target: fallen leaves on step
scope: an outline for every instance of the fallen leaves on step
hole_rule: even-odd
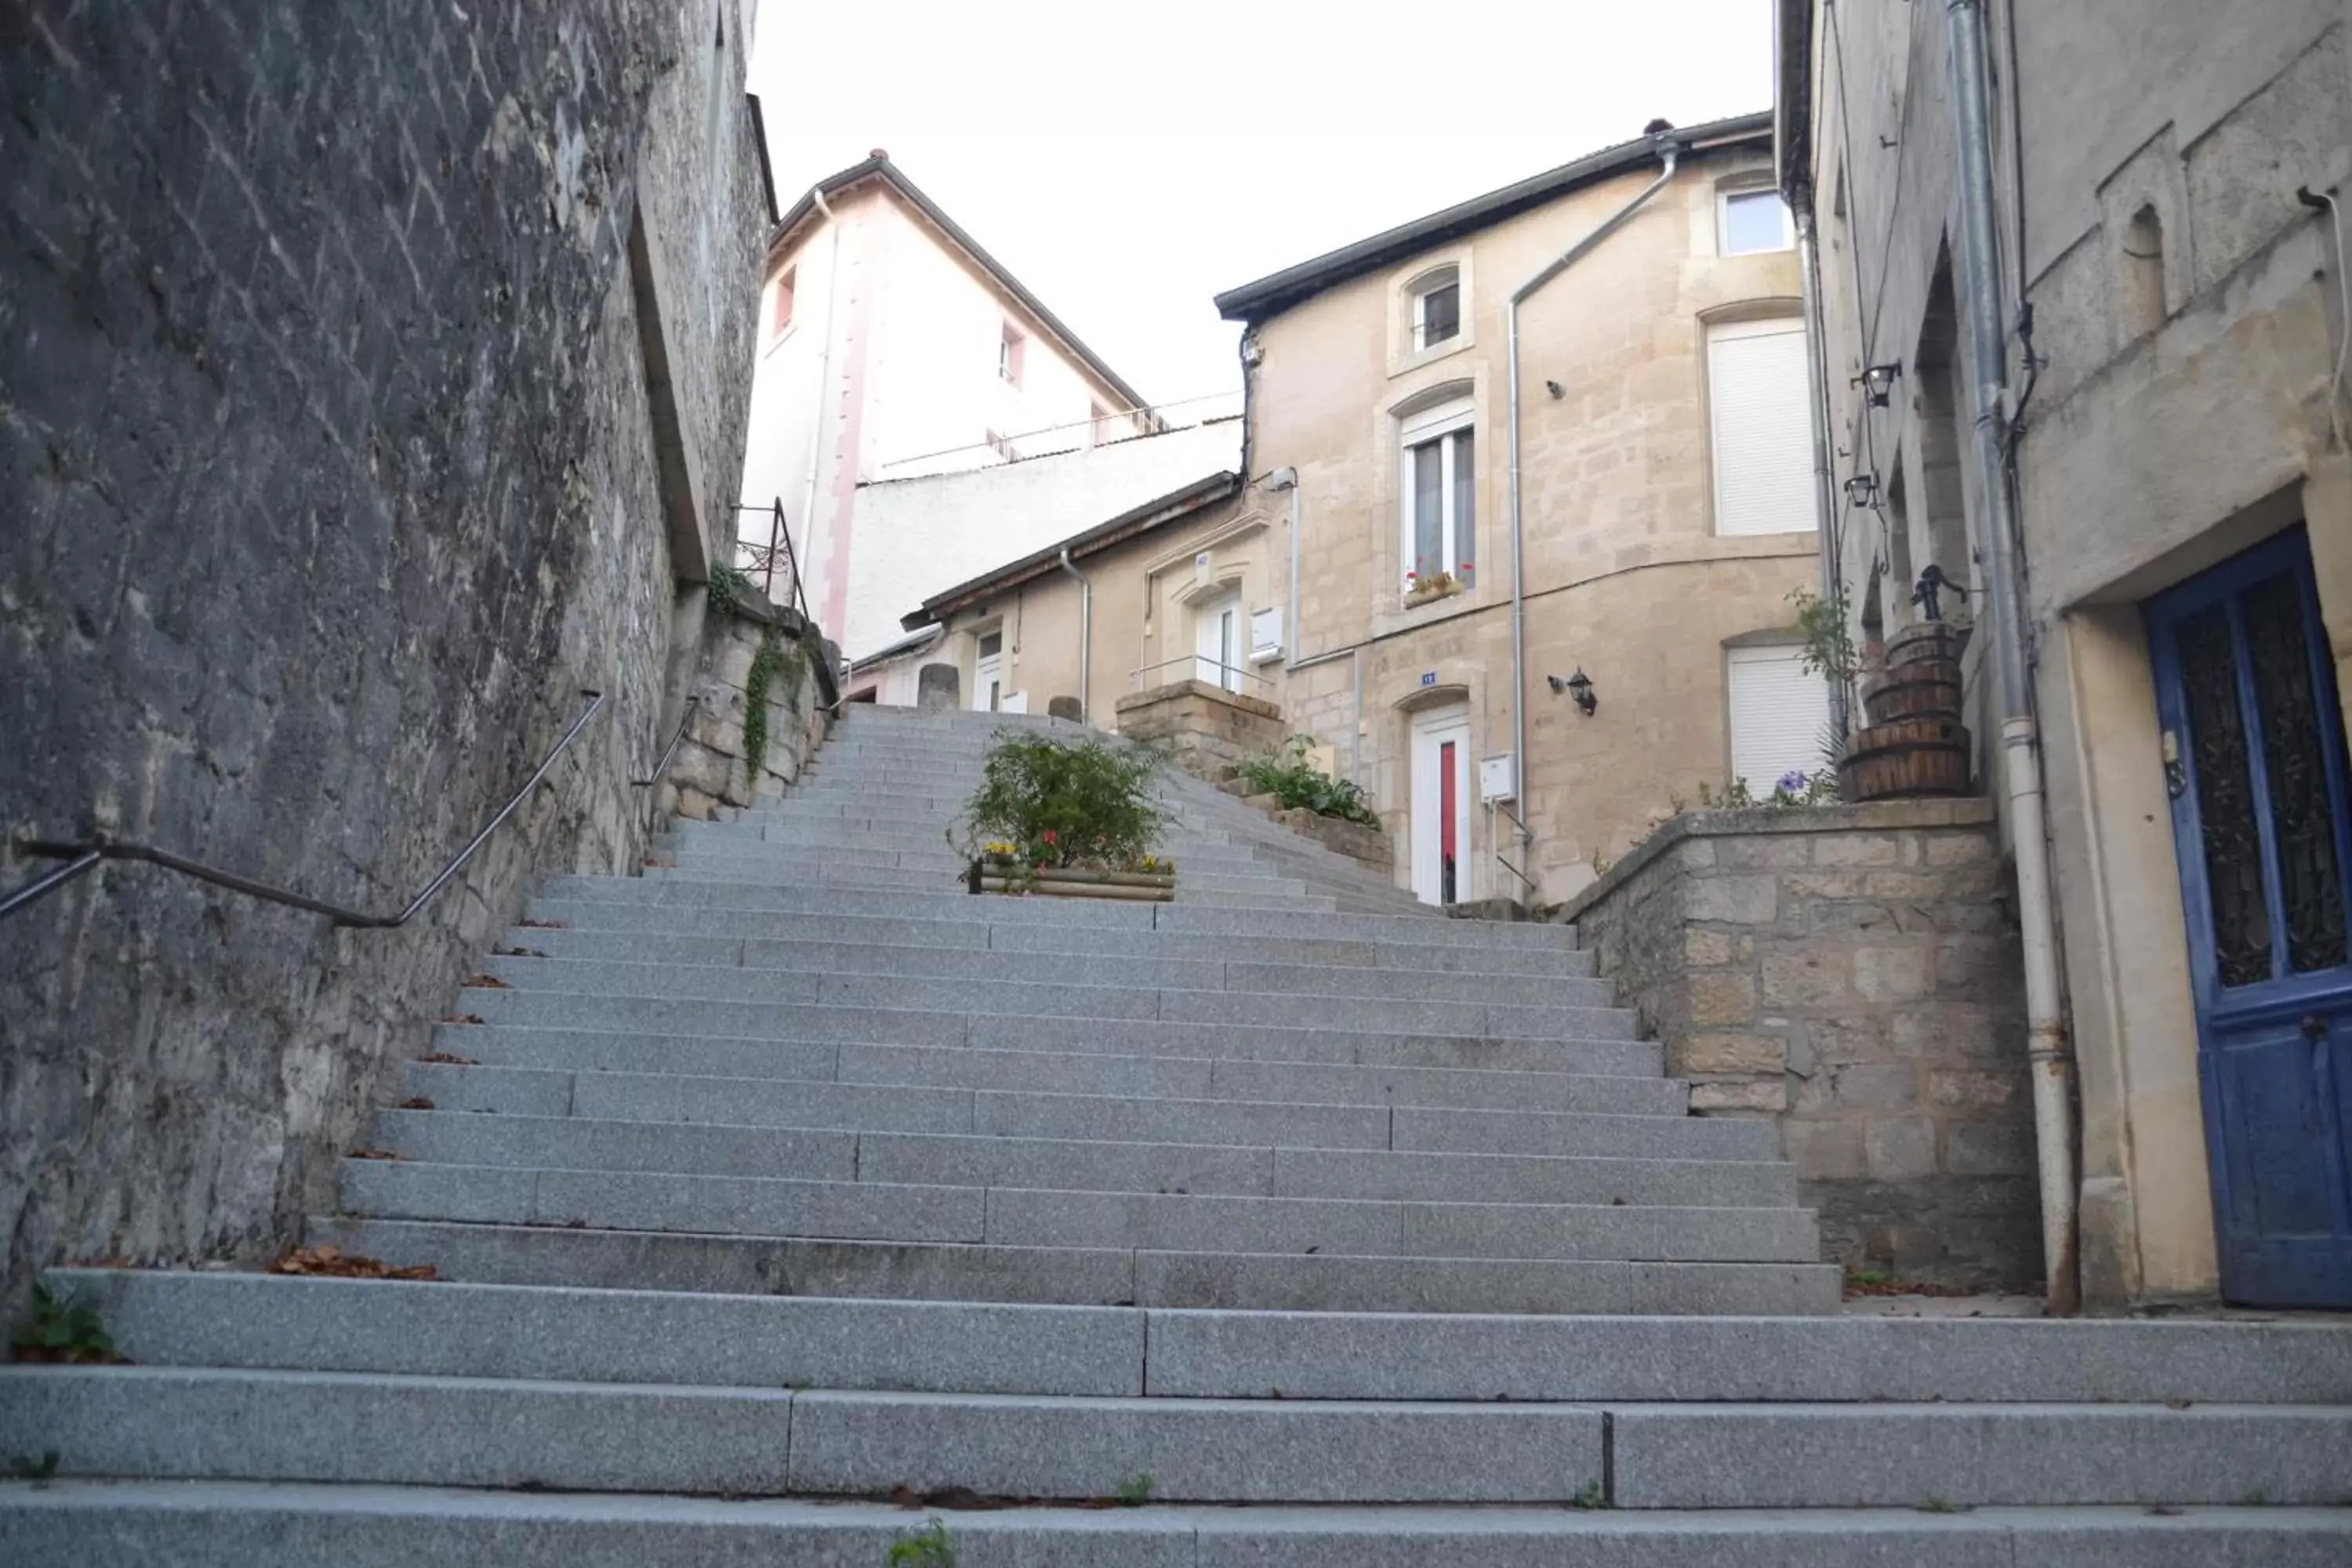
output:
[[[347,1157],[358,1160],[400,1162],[407,1158],[393,1152],[371,1148],[351,1150]]]
[[[478,1065],[474,1059],[443,1050],[436,1049],[424,1054],[415,1059],[428,1064],[467,1066]]]
[[[968,1511],[998,1510],[1034,1506],[1041,1500],[1032,1497],[997,1496],[979,1493],[968,1488],[953,1486],[920,1493],[902,1483],[891,1490],[890,1500],[902,1509],[933,1508]],[[1103,1506],[1111,1506],[1108,1500],[1103,1500]]]
[[[436,1109],[436,1103],[431,1098],[421,1096],[415,1096],[399,1102],[397,1109],[415,1110],[431,1110]]]
[[[462,985],[466,988],[487,988],[506,989],[512,988],[509,984],[497,977],[484,973],[478,973],[463,982]]]
[[[478,1015],[467,1014],[453,1014],[445,1016],[438,1021],[444,1025],[481,1026],[485,1024],[484,1018]]]
[[[1846,1298],[1913,1296],[1944,1298],[1962,1298],[1979,1293],[1968,1288],[1900,1279],[1860,1279],[1850,1276],[1843,1281],[1843,1293]]]
[[[311,1247],[294,1247],[269,1265],[271,1273],[366,1279],[431,1280],[438,1278],[434,1265],[426,1263],[396,1269],[376,1258],[345,1252],[331,1243]]]
[[[568,922],[558,920],[524,919],[517,922],[520,927],[536,929],[569,929]]]
[[[543,959],[550,955],[542,951],[525,947],[501,945],[493,947],[494,955]]]

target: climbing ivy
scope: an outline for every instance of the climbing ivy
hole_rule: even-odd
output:
[[[720,563],[712,564],[707,587],[709,605],[712,612],[723,615],[731,613],[738,603],[751,594],[751,581],[747,574],[730,564]]]
[[[748,786],[756,791],[769,740],[768,724],[769,692],[775,677],[792,667],[793,647],[778,627],[772,625],[764,628],[760,645],[747,674],[744,689],[746,710],[743,729],[743,748]]]

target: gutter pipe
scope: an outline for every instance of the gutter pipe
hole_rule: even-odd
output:
[[[1518,836],[1523,861],[1533,838],[1525,801],[1526,773],[1525,583],[1521,469],[1520,308],[1525,301],[1613,234],[1674,178],[1681,149],[1670,134],[1661,133],[1652,139],[1664,164],[1657,177],[1620,209],[1524,283],[1509,298],[1507,312],[1507,384],[1508,501],[1512,570],[1511,616],[1513,699],[1513,799],[1518,805]]]
[[[1092,590],[1090,580],[1074,566],[1068,547],[1065,545],[1059,551],[1058,568],[1079,584],[1081,592],[1081,613],[1078,683],[1082,723],[1091,723],[1090,691]]]
[[[1300,636],[1301,593],[1300,588],[1301,556],[1299,478],[1295,465],[1274,471],[1265,480],[1265,488],[1288,491],[1288,536],[1289,567],[1288,616],[1284,629],[1287,664],[1295,668],[1303,647]]]
[[[1811,413],[1811,428],[1822,595],[1826,598],[1836,592],[1842,569],[1842,541],[1836,526],[1829,427],[1827,377],[1823,358],[1826,348],[1813,211],[1810,200],[1790,205],[1797,235],[1801,279],[1802,307],[1808,342],[1807,366]],[[1842,744],[1851,735],[1851,693],[1844,680],[1830,681],[1829,702],[1832,729]]]
[[[2018,884],[2048,1308],[2055,1315],[2079,1310],[2076,1174],[2073,1145],[2073,1058],[2060,1001],[2041,754],[2018,582],[2014,510],[2003,458],[2011,420],[1988,98],[1988,44],[1982,0],[1946,0],[1959,170],[1961,264],[1975,374],[1975,428],[1984,516],[1983,539],[2003,710],[2002,753]]]
[[[810,194],[816,207],[824,216],[828,227],[827,291],[815,405],[813,413],[808,447],[803,512],[803,545],[814,543],[814,506],[823,433],[825,427],[829,392],[829,371],[835,301],[838,290],[838,257],[839,226],[821,187],[812,185]],[[812,553],[804,548],[803,556]]]

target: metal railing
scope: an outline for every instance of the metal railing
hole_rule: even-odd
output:
[[[667,746],[647,777],[630,781],[632,787],[644,788],[657,786],[667,773],[696,715],[700,699],[698,693],[687,697],[681,721]],[[658,793],[648,798],[647,826],[649,833],[658,814]]]
[[[260,900],[329,916],[333,926],[363,929],[394,929],[404,925],[424,910],[521,805],[606,701],[604,692],[583,690],[588,703],[523,784],[478,834],[441,871],[396,914],[375,914],[343,907],[198,862],[155,847],[100,837],[84,842],[26,841],[19,846],[26,854],[68,862],[0,898],[1,920],[110,860],[142,861]]]
[[[794,608],[805,621],[814,624],[808,606],[781,498],[767,507],[738,505],[737,511],[767,512],[772,523],[768,542],[764,545],[739,537],[736,542],[737,567],[761,579],[762,593],[772,605]],[[787,597],[779,598],[775,587],[780,568],[787,579]]]
[[[1199,676],[1197,671],[1205,668],[1217,670],[1223,676],[1234,676],[1263,689],[1268,695],[1276,689],[1275,681],[1250,669],[1197,655],[1185,655],[1141,667],[1129,672],[1133,690],[1148,689],[1149,683],[1145,678],[1154,672],[1178,666],[1189,667],[1196,672],[1194,678],[1202,679],[1204,684],[1218,686],[1227,690],[1240,692],[1243,689],[1230,684],[1223,679],[1210,679]]]

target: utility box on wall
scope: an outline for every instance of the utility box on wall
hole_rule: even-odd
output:
[[[1517,800],[1516,758],[1513,753],[1482,759],[1479,769],[1480,800],[1484,804]]]

